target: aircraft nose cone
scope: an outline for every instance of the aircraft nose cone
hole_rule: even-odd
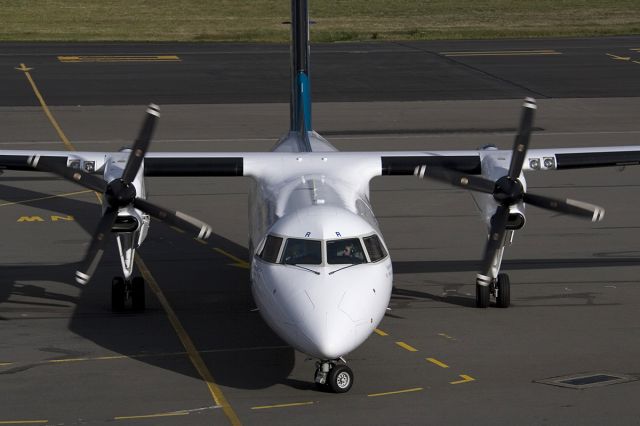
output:
[[[318,312],[315,318],[309,318],[300,324],[301,330],[310,341],[310,345],[314,355],[322,359],[335,359],[348,353],[361,343],[354,341],[355,324],[343,313],[336,309]]]

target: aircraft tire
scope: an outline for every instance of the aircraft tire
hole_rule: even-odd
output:
[[[132,290],[131,294],[132,300],[132,309],[135,311],[144,311],[146,306],[145,293],[145,283],[143,277],[134,277],[132,280]]]
[[[114,277],[112,280],[112,289],[111,296],[112,312],[120,312],[124,310],[125,300],[125,285],[123,277]]]
[[[498,296],[496,299],[496,306],[500,308],[505,308],[509,307],[510,303],[510,281],[509,276],[505,273],[500,273],[497,278],[497,282],[496,284],[498,292]]]
[[[344,393],[350,390],[352,386],[354,378],[352,370],[348,366],[344,365],[335,365],[329,373],[327,380],[328,385],[332,392],[337,393]]]
[[[489,306],[490,296],[490,291],[489,286],[483,286],[476,284],[476,306],[479,308],[486,308]]]

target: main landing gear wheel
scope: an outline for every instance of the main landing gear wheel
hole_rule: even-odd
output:
[[[112,311],[117,312],[123,311],[125,306],[126,297],[125,280],[121,277],[114,277],[112,280],[112,288],[111,297],[112,307]]]
[[[476,283],[476,306],[479,308],[486,308],[489,306],[490,294],[490,290],[489,286],[483,286]]]
[[[135,311],[144,311],[145,307],[145,294],[144,279],[141,277],[133,277],[131,284],[131,293],[132,309]]]
[[[112,297],[111,299],[113,312],[120,312],[125,310],[128,301],[131,301],[131,309],[135,311],[143,311],[145,308],[145,294],[144,279],[141,277],[134,277],[132,280],[128,281],[121,277],[117,276],[112,279]]]
[[[499,273],[496,284],[496,306],[500,308],[505,308],[509,307],[510,303],[510,280],[508,275],[504,273]]]

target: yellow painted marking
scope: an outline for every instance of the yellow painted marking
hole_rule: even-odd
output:
[[[94,62],[165,62],[169,61],[176,62],[176,61],[180,62],[182,60],[176,55],[126,55],[116,56],[118,55],[106,56],[89,55],[85,56],[58,56],[58,61],[65,63]]]
[[[211,249],[229,258],[235,262],[230,266],[234,266],[239,267],[245,269],[250,269],[250,264],[246,261],[239,258],[219,248],[215,247],[216,248]]]
[[[477,56],[526,56],[533,55],[531,56],[540,55],[562,55],[562,53],[555,50],[547,49],[542,50],[515,50],[493,51],[469,51],[447,52],[441,52],[439,53],[447,57],[454,57]]]
[[[0,367],[5,366],[13,365],[13,363],[11,362],[2,362],[4,363],[0,363]]]
[[[44,220],[42,217],[38,216],[23,216],[19,218],[18,217],[17,222],[44,222]]]
[[[90,359],[88,358],[70,358],[66,359],[62,359],[50,360],[46,361],[49,363],[63,363],[70,362],[87,361]]]
[[[415,352],[419,351],[415,348],[405,343],[405,342],[398,341],[394,343],[398,344],[397,345],[408,351]]]
[[[450,383],[450,384],[455,385],[470,382],[476,380],[472,377],[467,375],[462,374],[464,375],[459,375],[459,376],[462,380],[451,382]]]
[[[624,57],[608,53],[606,55],[610,57],[615,60],[619,60],[628,61],[632,58],[628,57]]]
[[[272,409],[275,408],[281,408],[299,406],[311,405],[315,403],[312,401],[308,401],[306,402],[290,403],[284,404],[280,404],[264,406],[259,406],[251,407],[251,410]]]
[[[380,393],[369,394],[366,396],[371,397],[377,397],[391,395],[406,393],[422,391],[423,389],[422,387],[419,387],[415,388],[401,390],[388,392]]]
[[[51,218],[52,221],[61,221],[59,220],[66,221],[75,221],[74,216],[69,215],[65,216],[62,216],[52,215]]]
[[[165,311],[169,320],[187,353],[192,363],[206,384],[215,403],[222,408],[232,425],[242,425],[235,412],[226,399],[221,390],[215,382],[214,379],[196,348],[193,342],[182,325],[162,291],[140,256],[136,256],[135,262],[146,281]]]
[[[438,360],[434,358],[426,358],[426,360],[442,368],[449,368],[449,366]]]
[[[30,68],[26,68],[25,64],[21,63],[19,70],[23,71],[33,90],[42,107],[45,114],[49,120],[56,131],[61,140],[65,146],[69,151],[75,151],[75,147],[71,144],[59,125],[51,113],[35,83],[29,72]]]
[[[194,239],[195,241],[201,244],[206,245],[208,244],[207,241],[201,239],[195,238]]]
[[[66,193],[55,195],[30,199],[21,201],[13,202],[9,202],[0,204],[0,207],[23,204],[44,200],[60,197],[68,197],[81,194],[92,192],[91,190],[82,190],[84,191],[79,191]]]
[[[162,413],[146,415],[128,416],[122,416],[114,417],[114,420],[124,420],[139,419],[156,418],[161,417],[178,416],[182,416],[189,415],[189,411],[178,411],[174,412]]]
[[[0,425],[23,424],[44,424],[48,423],[48,420],[8,420],[6,421],[0,421]]]
[[[631,61],[636,64],[640,64],[640,61],[637,61],[633,60],[635,61]]]
[[[386,336],[389,334],[377,328],[373,330],[375,331],[374,332],[379,335],[382,336]]]

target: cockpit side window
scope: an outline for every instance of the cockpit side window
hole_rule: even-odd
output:
[[[386,257],[387,253],[380,240],[376,234],[367,237],[363,237],[363,240],[370,258],[371,262],[376,262]]]
[[[262,259],[267,262],[276,263],[277,259],[283,239],[284,238],[274,236],[272,235],[268,235],[262,251],[259,256]]]
[[[321,242],[316,240],[288,238],[285,247],[282,257],[282,263],[287,264],[305,264],[320,265],[322,261]]]
[[[353,238],[349,239],[343,239],[327,241],[327,264],[354,264],[365,263],[366,259],[363,251],[361,241],[357,238]]]

